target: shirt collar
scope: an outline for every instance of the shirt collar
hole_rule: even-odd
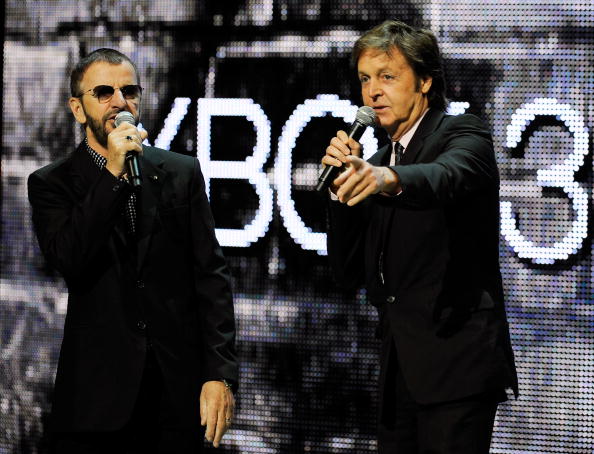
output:
[[[402,136],[397,142],[400,143],[404,149],[406,149],[412,138],[417,130],[420,123],[428,111],[429,109],[427,108],[411,128],[404,134]],[[393,148],[394,146],[396,142],[393,142]]]
[[[107,160],[104,156],[103,156],[97,152],[90,146],[86,137],[85,136],[85,140],[84,140],[87,151],[90,155],[92,159],[99,168],[101,169],[106,166]]]

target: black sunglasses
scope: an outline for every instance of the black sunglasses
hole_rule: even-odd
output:
[[[94,97],[97,98],[100,103],[105,103],[110,101],[114,94],[116,89],[120,90],[125,100],[136,100],[141,97],[143,89],[140,85],[128,85],[121,87],[115,87],[108,85],[99,85],[80,94],[78,97],[81,97],[86,94],[90,94]]]

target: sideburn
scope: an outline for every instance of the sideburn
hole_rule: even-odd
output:
[[[104,128],[104,124],[102,120],[98,120],[89,115],[84,107],[84,105],[81,101],[81,106],[86,117],[87,121],[84,125],[86,131],[87,126],[92,132],[95,138],[100,145],[107,148],[107,134]]]

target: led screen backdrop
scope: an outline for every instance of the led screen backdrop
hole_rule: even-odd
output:
[[[32,233],[25,181],[31,171],[72,150],[82,137],[67,109],[69,71],[80,56],[97,47],[117,47],[138,63],[144,90],[142,123],[153,145],[201,158],[220,240],[233,272],[241,365],[241,382],[236,421],[224,444],[224,453],[373,453],[378,345],[373,338],[376,310],[366,303],[364,291],[344,292],[334,286],[326,258],[324,202],[311,190],[318,175],[318,163],[330,137],[352,119],[360,101],[356,77],[349,63],[350,46],[361,32],[390,17],[430,27],[440,39],[445,60],[451,113],[470,112],[482,117],[493,130],[501,176],[501,262],[522,395],[500,407],[492,453],[592,453],[594,446],[594,323],[592,237],[593,210],[592,129],[594,125],[594,6],[590,0],[543,0],[536,2],[445,0],[363,0],[335,2],[317,0],[151,1],[5,1],[5,36],[3,52],[1,311],[0,315],[0,453],[45,453],[44,434],[66,307],[66,290],[60,277],[45,265]],[[369,131],[363,138],[367,155],[387,141],[381,131]]]

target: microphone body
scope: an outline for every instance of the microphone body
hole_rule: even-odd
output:
[[[138,159],[137,152],[133,151],[129,151],[125,157],[125,163],[127,172],[128,180],[134,188],[139,188],[142,181]],[[116,127],[123,123],[129,123],[136,126],[136,121],[133,115],[127,111],[121,111],[116,116],[114,122]]]
[[[353,139],[358,142],[368,126],[374,123],[376,115],[372,108],[367,106],[363,106],[358,109],[355,121],[352,124],[348,133],[348,137]],[[318,180],[316,187],[316,191],[321,192],[327,190],[332,181],[336,178],[338,173],[344,168],[328,165],[323,171]]]

